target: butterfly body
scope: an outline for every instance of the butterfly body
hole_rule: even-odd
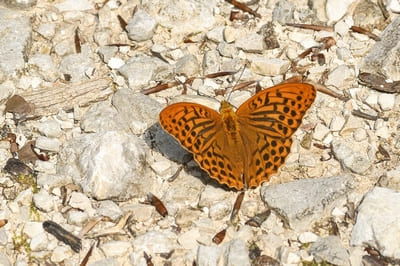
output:
[[[235,112],[230,104],[225,101],[221,102],[220,112],[199,104],[186,102],[173,104],[161,111],[159,119],[161,126],[170,134],[178,140],[182,146],[193,154],[194,158],[209,175],[220,183],[239,190],[258,186],[261,182],[268,181],[273,173],[277,172],[289,153],[292,142],[291,136],[299,126],[304,115],[315,99],[316,91],[312,85],[300,83],[278,85],[264,90],[253,96],[240,106]]]

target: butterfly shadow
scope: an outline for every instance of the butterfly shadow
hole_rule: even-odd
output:
[[[214,180],[210,178],[206,172],[200,168],[196,162],[194,162],[192,154],[182,147],[177,140],[163,130],[159,123],[155,123],[155,124],[148,128],[144,134],[144,139],[147,145],[152,149],[159,152],[164,156],[170,160],[175,162],[180,165],[182,165],[184,170],[191,175],[195,177],[199,178],[204,185],[211,185],[215,187],[222,188],[227,191],[230,190],[227,186],[220,184]]]

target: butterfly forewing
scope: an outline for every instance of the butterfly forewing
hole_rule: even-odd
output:
[[[238,108],[237,113],[243,124],[249,125],[254,130],[258,132],[262,132],[268,136],[280,138],[285,137],[290,137],[296,130],[300,124],[302,118],[315,99],[316,91],[312,85],[300,83],[295,83],[291,84],[282,84],[263,90],[250,98]]]
[[[220,183],[239,189],[243,189],[243,182],[242,178],[243,168],[243,163],[235,157],[236,149],[228,144],[226,135],[223,130],[221,116],[215,110],[199,104],[191,103],[176,103],[167,107],[160,113],[159,120],[161,125],[166,131],[177,139],[184,148],[193,153],[194,158],[199,164],[209,175]]]
[[[283,84],[272,87],[260,92],[252,97],[239,107],[237,111],[240,122],[241,133],[244,145],[247,150],[244,171],[245,180],[247,187],[255,187],[264,181],[267,181],[273,173],[276,173],[285,160],[290,151],[292,141],[291,136],[300,125],[302,118],[313,102],[316,95],[316,91],[312,85],[296,83],[297,84]]]

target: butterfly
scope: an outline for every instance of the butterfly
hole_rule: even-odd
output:
[[[257,187],[263,182],[269,180],[271,175],[277,172],[279,168],[284,162],[290,151],[292,141],[291,137],[300,125],[303,117],[314,101],[316,96],[316,89],[312,85],[304,83],[285,83],[268,88],[259,92],[244,102],[235,112],[232,106],[226,101],[222,101],[218,112],[206,106],[194,103],[184,102],[176,103],[168,106],[160,112],[159,121],[164,130],[174,137],[185,149],[192,153],[195,160],[203,170],[219,183],[238,190]]]

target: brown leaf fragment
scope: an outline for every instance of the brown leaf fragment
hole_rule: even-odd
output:
[[[19,116],[33,114],[34,110],[34,106],[26,101],[22,96],[18,95],[14,95],[7,101],[6,105],[5,112],[9,112],[11,113],[21,115]]]
[[[361,27],[357,26],[352,26],[350,29],[354,32],[358,33],[363,34],[376,41],[380,41],[381,40],[378,36],[367,30]]]
[[[35,145],[35,141],[30,141],[26,143],[25,144],[25,145],[18,150],[18,157],[21,161],[28,162],[35,162],[38,158],[32,147],[32,145]]]
[[[74,252],[79,253],[82,247],[81,241],[82,240],[69,232],[56,223],[48,220],[48,221],[43,222],[42,226],[45,231],[53,235],[60,241],[61,241],[67,245],[69,245]]]
[[[215,235],[212,239],[212,240],[215,244],[219,244],[224,240],[226,233],[226,229],[224,229],[222,230]]]
[[[80,266],[86,266],[89,259],[92,253],[93,249],[96,244],[96,242],[92,244],[89,250],[80,264]]]
[[[151,205],[153,205],[159,214],[164,217],[168,215],[168,212],[165,206],[160,199],[159,199],[151,193],[148,193],[147,198]]]
[[[0,228],[7,224],[8,222],[8,220],[6,219],[1,219],[0,222]]]
[[[315,25],[308,24],[290,23],[286,23],[287,26],[290,26],[304,29],[308,29],[318,31],[324,31],[333,32],[334,30],[334,28],[329,26]]]
[[[239,193],[234,204],[234,206],[231,214],[230,221],[233,225],[235,222],[235,221],[237,218],[240,207],[244,197],[245,192],[243,191],[240,193]]]
[[[261,18],[261,15],[256,12],[250,8],[246,5],[242,3],[235,0],[227,0],[225,1],[233,5],[237,8],[241,10],[249,13],[255,16],[256,17]]]
[[[147,266],[154,266],[154,265],[151,259],[153,258],[144,251],[143,254],[144,252],[144,257],[146,261]]]

